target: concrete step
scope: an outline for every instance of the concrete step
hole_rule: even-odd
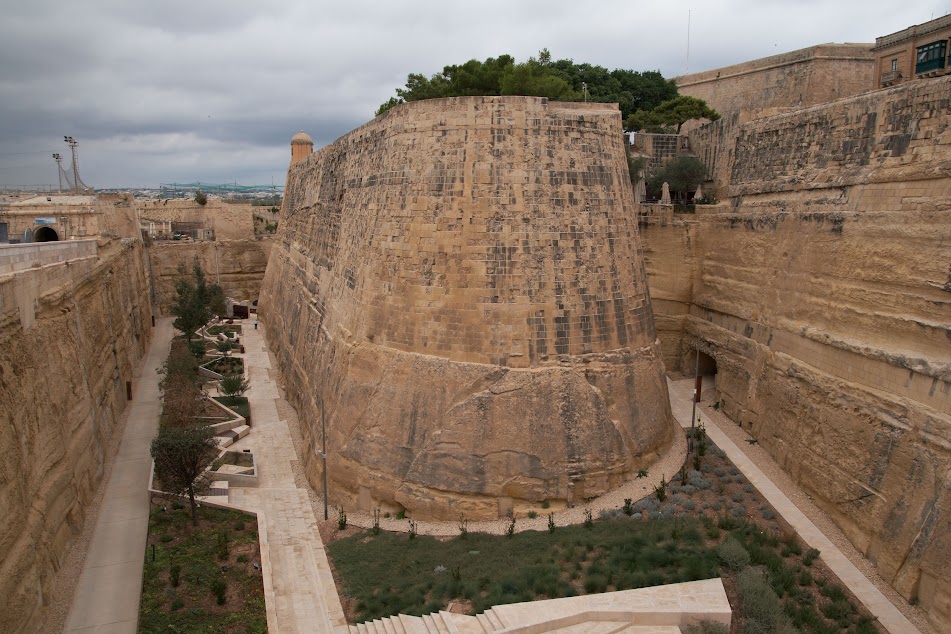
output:
[[[244,437],[251,431],[251,427],[247,425],[240,425],[232,430],[237,433],[237,438],[239,439]]]
[[[432,614],[427,614],[422,616],[422,620],[426,626],[426,630],[428,634],[440,634],[440,632],[434,621]]]
[[[385,634],[397,634],[395,627],[390,617],[386,617],[380,620],[383,629],[384,627]]]
[[[443,618],[442,613],[434,613],[432,616],[434,624],[435,624],[439,634],[454,634],[450,630]]]
[[[376,634],[386,634],[386,631],[380,619],[374,619],[370,624],[375,630]]]
[[[476,617],[454,612],[443,611],[440,613],[451,634],[485,634],[486,630]]]
[[[359,634],[369,634],[369,631],[365,623],[360,623],[356,625],[358,633]]]
[[[354,625],[348,625],[348,629],[350,634],[360,634],[358,626]]]

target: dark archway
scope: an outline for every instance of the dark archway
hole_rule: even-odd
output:
[[[47,226],[42,226],[35,230],[34,235],[34,242],[48,242],[59,241],[59,237],[55,230]]]
[[[701,351],[699,353],[698,370],[700,375],[706,376],[717,375],[717,367],[716,360],[711,356]]]

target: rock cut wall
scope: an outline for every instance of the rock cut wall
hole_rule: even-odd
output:
[[[600,104],[561,104],[538,98],[477,97],[424,101],[397,107],[289,169],[279,232],[268,264],[260,305],[270,343],[287,380],[288,395],[309,427],[306,440],[320,447],[320,407],[326,408],[330,500],[352,507],[406,509],[417,517],[494,518],[512,508],[513,500],[575,502],[603,493],[652,461],[671,442],[673,426],[640,251],[618,109]],[[319,483],[322,465],[314,452],[306,458],[309,478]]]
[[[692,367],[697,344],[717,361],[717,396],[727,414],[752,434],[838,524],[857,547],[906,598],[919,600],[934,624],[947,633],[951,619],[951,280],[951,78],[919,82],[745,123],[734,122],[733,142],[719,155],[728,157],[728,200],[695,216],[679,215],[672,225],[644,227],[642,233],[657,322],[668,363]],[[727,137],[707,131],[705,138],[723,144]],[[723,129],[720,121],[706,128]]]
[[[151,314],[141,241],[127,240],[100,241],[99,255],[47,265],[0,277],[0,510],[0,628],[5,632],[40,631],[44,624],[56,573],[83,524],[89,505],[101,481],[108,447],[121,430],[120,421],[126,406],[126,381],[130,381],[151,337]]]

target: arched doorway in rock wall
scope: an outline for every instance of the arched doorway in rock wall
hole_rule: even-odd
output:
[[[694,350],[692,354],[688,357],[691,373],[695,370],[701,381],[701,400],[704,401],[717,399],[715,395],[717,367],[716,359],[712,356],[702,351]]]
[[[36,229],[33,236],[34,242],[46,242],[59,241],[59,237],[56,231],[52,228],[48,226],[43,226]]]

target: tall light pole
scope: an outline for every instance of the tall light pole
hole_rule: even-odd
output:
[[[696,354],[695,377],[695,383],[694,387],[691,426],[691,433],[690,435],[688,451],[693,452],[694,443],[696,414],[696,409],[700,396],[699,354],[699,340]]]
[[[77,193],[80,189],[80,181],[78,173],[78,160],[77,153],[78,141],[76,141],[74,137],[68,136],[64,136],[64,140],[71,149],[74,181],[74,188]]]
[[[61,154],[57,153],[53,153],[52,155],[57,165],[58,176],[59,182],[59,193],[62,193],[63,190],[62,185],[62,175],[63,171],[61,166],[63,158]]]
[[[328,521],[328,497],[327,474],[327,461],[326,442],[324,398],[318,394],[318,399],[320,403],[321,415],[322,443],[322,448],[321,455],[323,459],[323,493],[324,515],[324,519]]]

